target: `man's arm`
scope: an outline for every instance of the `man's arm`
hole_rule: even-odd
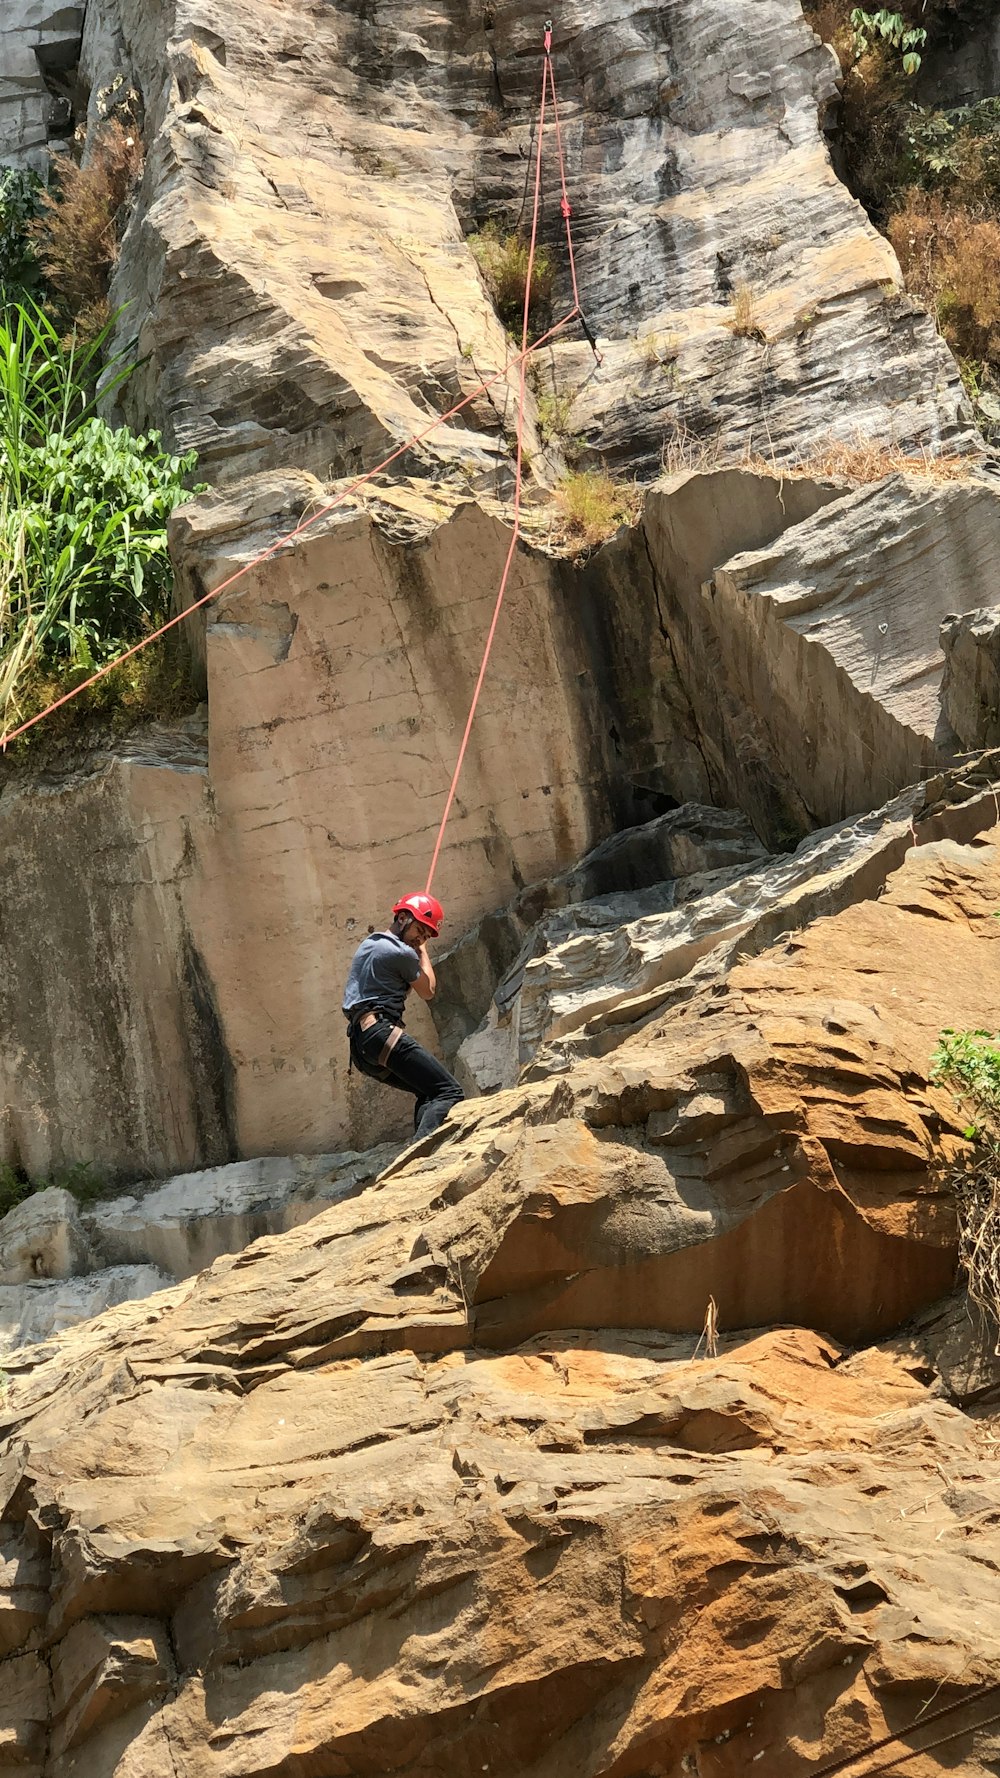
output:
[[[426,945],[421,945],[417,950],[417,955],[420,965],[420,972],[411,985],[415,993],[426,1002],[433,999],[436,989],[436,976],[427,951]]]

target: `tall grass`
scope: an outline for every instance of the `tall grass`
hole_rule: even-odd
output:
[[[70,671],[89,670],[141,635],[152,619],[165,610],[170,582],[165,521],[180,499],[195,458],[165,455],[156,432],[140,436],[113,430],[97,413],[97,402],[126,380],[133,368],[120,356],[101,368],[112,323],[80,345],[74,335],[65,343],[42,308],[29,301],[10,307],[0,319],[0,729],[15,726],[21,694],[33,672],[43,665]]]

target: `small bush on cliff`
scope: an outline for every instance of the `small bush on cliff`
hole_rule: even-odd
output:
[[[32,1181],[23,1170],[4,1164],[0,1165],[0,1217],[43,1190],[56,1187],[69,1191],[81,1204],[93,1203],[111,1195],[112,1189],[99,1173],[87,1163],[76,1163],[44,1178]]]
[[[130,197],[143,168],[143,147],[137,129],[128,129],[115,118],[103,125],[86,165],[80,165],[65,155],[55,164],[53,189],[41,195],[39,215],[29,230],[41,266],[51,288],[81,332],[99,331],[107,319],[107,297],[111,274],[116,264]]]
[[[567,475],[555,490],[556,501],[561,512],[564,532],[568,539],[588,549],[596,547],[625,525],[635,522],[641,506],[641,497],[635,487],[615,482],[609,475],[596,471],[579,471]]]
[[[932,1059],[931,1079],[952,1086],[964,1113],[971,1119],[964,1132],[973,1145],[967,1157],[954,1168],[951,1175],[958,1210],[960,1262],[966,1276],[969,1296],[983,1316],[999,1353],[997,1334],[1000,1329],[1000,1036],[984,1030],[960,1031],[945,1029]]]
[[[469,245],[498,314],[508,330],[520,337],[522,325],[529,264],[529,243],[517,232],[504,232],[496,222],[489,221],[480,232],[469,237]],[[551,256],[543,246],[536,249],[532,277],[531,300],[529,310],[529,339],[538,337],[550,322],[555,275],[555,269]]]
[[[14,727],[37,674],[81,677],[134,641],[164,616],[171,582],[165,524],[174,506],[185,497],[184,483],[196,459],[165,454],[158,433],[134,436],[126,429],[115,431],[96,413],[97,383],[110,323],[88,342],[61,341],[55,324],[36,304],[21,304],[0,320],[0,730]],[[131,374],[120,359],[103,370],[103,393]]]

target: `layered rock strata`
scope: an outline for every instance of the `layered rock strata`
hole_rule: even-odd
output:
[[[139,215],[125,243],[115,296],[133,302],[149,370],[132,395],[162,414],[179,444],[197,447],[213,481],[287,464],[327,477],[368,467],[504,364],[508,346],[465,239],[491,218],[510,228],[522,218],[531,134],[541,89],[543,8],[388,7],[363,17],[350,5],[233,1],[210,17],[188,0],[152,16],[140,0],[91,0],[82,71],[93,91],[123,67],[145,96],[150,154]],[[535,475],[544,483],[560,470],[566,436],[625,465],[656,467],[665,433],[794,455],[857,432],[935,448],[963,432],[961,381],[931,322],[899,294],[896,258],[833,174],[820,123],[836,94],[834,60],[805,23],[797,0],[688,0],[654,13],[628,0],[603,8],[568,0],[556,22],[555,53],[583,303],[605,351],[599,367],[584,344],[557,341],[538,368],[538,393],[556,390],[561,422],[531,437]],[[454,469],[482,484],[505,465],[513,393],[504,386],[423,447],[424,472],[436,480]],[[553,314],[571,305],[551,141],[543,236],[558,266]],[[733,299],[743,289],[751,312],[739,321]]]
[[[945,1703],[964,1771],[987,1778],[998,1746],[978,1692],[1000,1678],[993,1595],[1000,1476],[992,1433],[958,1406],[973,1397],[988,1417],[997,1369],[968,1359],[968,1320],[940,1308],[880,1348],[869,1343],[949,1291],[954,1269],[954,1209],[941,1166],[961,1149],[963,1115],[927,1075],[937,1029],[988,1019],[1000,988],[1000,828],[911,847],[879,896],[832,914],[675,1006],[604,1059],[462,1108],[452,1138],[433,1137],[360,1194],[164,1293],[11,1359],[3,1409],[0,1730],[8,1763],[36,1778],[206,1778],[288,1778],[297,1771],[530,1772],[536,1778],[622,1778],[626,1771],[733,1778],[755,1767],[797,1778],[897,1731],[901,1758],[927,1742],[911,1725]],[[711,1296],[722,1333],[717,1357],[697,1338]]]
[[[424,880],[509,535],[500,519],[411,483],[379,499],[377,516],[340,510],[223,596],[204,630],[208,729],[141,739],[38,776],[8,767],[0,796],[0,882],[4,959],[0,980],[1,1158],[37,1174],[82,1158],[121,1176],[158,1175],[253,1154],[336,1151],[397,1133],[383,1095],[347,1075],[338,999],[352,949],[405,885]],[[953,565],[986,560],[1000,499],[986,478],[953,485],[896,483],[854,496],[833,483],[723,471],[672,479],[649,494],[643,520],[581,566],[548,554],[538,540],[519,551],[438,878],[457,934],[536,883],[558,875],[617,829],[644,821],[661,800],[743,807],[770,848],[789,847],[815,824],[872,808],[956,744],[940,713],[940,670],[931,657],[943,602],[954,607]],[[220,580],[295,519],[315,482],[258,482],[255,507],[221,494],[179,512],[174,536],[185,595]],[[884,562],[894,597],[856,589],[867,549]],[[796,686],[819,688],[808,731],[796,717]],[[894,546],[878,546],[879,526],[893,524]],[[875,684],[868,654],[881,647]],[[432,1035],[422,1011],[413,1030]]]
[[[57,1187],[41,1190],[0,1219],[0,1354],[41,1340],[125,1300],[143,1298],[204,1268],[220,1255],[238,1252],[256,1238],[300,1225],[327,1207],[364,1189],[397,1153],[395,1144],[355,1154],[256,1160],[177,1177],[151,1188],[149,1181],[106,1200],[80,1204],[70,1191]]]

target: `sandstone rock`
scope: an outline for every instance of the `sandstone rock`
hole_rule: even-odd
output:
[[[752,955],[817,918],[877,895],[902,862],[914,835],[969,838],[996,813],[991,790],[940,814],[928,815],[925,790],[906,794],[875,815],[816,834],[791,854],[726,881],[692,881],[692,895],[683,905],[655,914],[627,909],[622,925],[591,918],[586,904],[541,922],[527,962],[500,982],[489,1017],[459,1051],[462,1064],[482,1091],[514,1083],[521,1068],[540,1052],[535,1075],[545,1079],[582,1053],[608,1053],[627,1030],[664,1006],[723,979],[734,957]]]
[[[971,750],[995,745],[1000,732],[1000,610],[992,607],[944,618],[940,638],[945,660],[942,694],[943,712],[963,745]]]
[[[282,1778],[297,1765],[379,1772],[418,1762],[429,1778],[487,1769],[604,1778],[629,1770],[735,1778],[757,1765],[797,1778],[953,1702],[969,1778],[987,1778],[995,1746],[971,1695],[1000,1676],[993,1593],[1000,1474],[983,1426],[952,1404],[975,1367],[959,1359],[955,1313],[942,1306],[903,1335],[898,1323],[948,1293],[954,1269],[953,1208],[941,1164],[961,1149],[957,1108],[927,1077],[939,1025],[981,1023],[1000,989],[1000,836],[969,796],[966,843],[928,836],[962,809],[929,813],[877,896],[831,913],[668,1009],[608,1056],[460,1109],[455,1126],[395,1161],[369,1189],[145,1302],[129,1302],[7,1363],[0,1462],[0,1736],[21,1768],[63,1778],[72,1759],[93,1778],[194,1778],[237,1771]],[[719,1356],[695,1357],[709,1293],[718,1305]]]

